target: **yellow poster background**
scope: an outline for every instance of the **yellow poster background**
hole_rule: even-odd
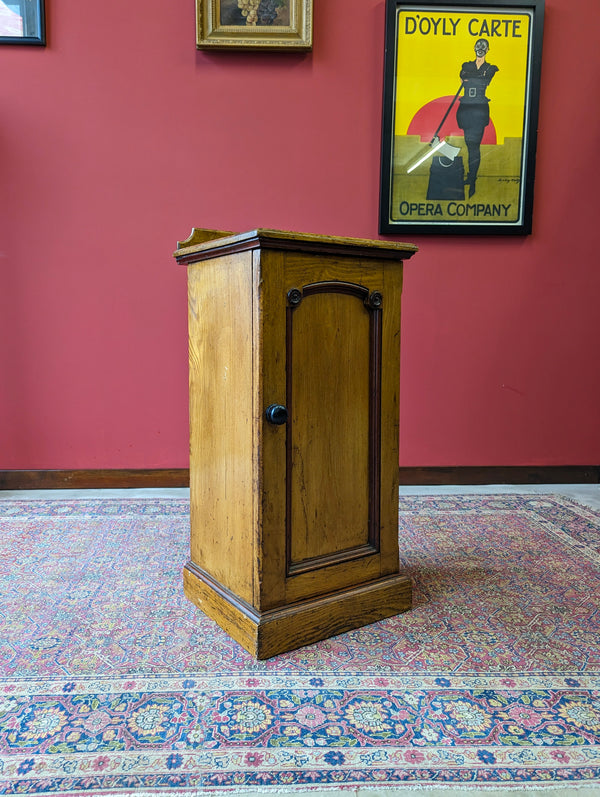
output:
[[[400,7],[397,13],[397,40],[393,127],[394,131],[390,220],[430,223],[434,221],[470,222],[516,222],[520,220],[522,162],[532,18],[529,11],[504,9],[500,13],[474,7],[449,9],[432,6],[407,6]],[[433,156],[410,173],[406,170],[428,151],[429,144],[418,136],[407,136],[410,123],[419,110],[436,99],[455,95],[461,84],[462,63],[475,60],[474,45],[480,37],[490,42],[485,61],[499,68],[486,90],[491,119],[496,131],[496,144],[482,144],[476,196],[464,202],[481,205],[478,212],[442,201],[433,208],[414,207],[427,200],[429,174]],[[460,134],[447,137],[448,143],[459,148],[466,168],[467,156],[464,140]],[[457,98],[450,119],[459,106]],[[442,119],[443,109],[435,128]]]

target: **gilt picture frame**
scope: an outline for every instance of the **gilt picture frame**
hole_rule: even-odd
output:
[[[381,234],[427,233],[446,234],[529,234],[532,230],[533,193],[537,137],[544,7],[544,0],[437,0],[430,2],[386,0],[386,37],[382,131],[379,229]]]
[[[312,49],[313,26],[312,18],[313,0],[196,0],[196,15],[197,33],[196,44],[198,49],[246,49],[287,51],[292,50],[306,51]]]
[[[44,46],[46,42],[45,13],[44,0],[0,0],[0,44],[11,44]]]

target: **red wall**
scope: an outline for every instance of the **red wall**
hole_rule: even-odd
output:
[[[314,51],[310,54],[198,53],[194,41],[194,0],[106,0],[100,6],[78,0],[48,0],[48,47],[0,46],[0,469],[187,467],[187,352],[185,271],[171,258],[177,239],[185,239],[194,225],[244,231],[258,226],[361,237],[377,237],[384,0],[315,0]],[[401,405],[401,464],[406,466],[596,464],[600,461],[599,270],[595,244],[600,130],[600,49],[582,33],[597,30],[597,0],[547,0],[533,236],[524,238],[412,237],[421,249],[405,270]]]

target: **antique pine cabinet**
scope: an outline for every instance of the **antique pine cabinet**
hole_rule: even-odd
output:
[[[194,229],[188,240],[178,243],[175,260],[187,266],[189,305],[190,469],[191,536],[190,557],[184,568],[185,595],[257,658],[263,659],[405,611],[411,607],[411,581],[399,569],[398,526],[398,411],[402,261],[415,253],[415,246],[394,242],[330,237],[260,229],[241,234]]]

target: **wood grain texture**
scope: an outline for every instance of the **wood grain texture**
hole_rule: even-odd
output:
[[[412,583],[406,576],[395,576],[370,584],[324,595],[312,600],[274,610],[260,612],[223,588],[200,568],[189,562],[184,571],[184,590],[186,597],[216,622],[245,649],[258,659],[265,659],[403,612],[412,606]]]
[[[255,560],[256,496],[256,419],[253,415],[253,282],[251,253],[240,253],[204,263],[198,267],[190,267],[188,274],[189,312],[190,444],[190,510],[193,533],[191,539],[191,558],[222,584],[246,600],[253,602],[256,577],[252,564]]]
[[[259,427],[260,462],[259,475],[260,517],[257,531],[259,555],[259,592],[257,606],[263,611],[285,604],[286,532],[286,445],[288,429],[287,424],[279,426],[268,423],[263,415],[266,407],[275,403],[286,405],[286,361],[285,357],[286,311],[284,270],[286,259],[283,252],[254,250],[254,260],[258,298],[255,322],[258,331],[256,356],[258,361],[256,377],[259,383],[257,393],[260,416]]]
[[[288,523],[290,530],[290,566],[367,544],[369,537],[369,452],[370,360],[369,313],[358,297],[336,293],[322,293],[306,297],[297,308],[291,311],[290,341],[288,371],[288,409],[290,413],[291,459],[288,469],[288,478],[291,490]]]
[[[219,624],[225,631],[254,656],[257,656],[257,631],[259,619],[259,613],[249,604],[240,599],[211,577],[208,573],[191,561],[186,564],[183,573],[184,595],[205,614]]]
[[[399,245],[263,231],[206,241],[194,233],[195,243],[175,253],[178,260],[187,264],[189,289],[191,554],[185,577],[186,594],[256,656],[269,656],[407,609],[410,605],[410,584],[399,573],[397,530],[397,438],[391,452],[382,457],[382,440],[398,433],[399,316],[402,268]],[[270,422],[265,408],[274,404],[288,405],[287,421],[280,425]]]
[[[381,569],[380,553],[370,555],[366,550],[361,557],[355,560],[345,561],[343,557],[335,556],[335,563],[328,566],[314,566],[305,572],[292,573],[285,580],[285,603],[292,603],[310,598],[332,591],[348,588],[353,585],[362,584],[379,578]]]
[[[232,237],[236,233],[203,228],[193,228],[188,238],[177,243],[177,248],[180,249],[216,240],[215,239]]]
[[[279,610],[274,610],[262,617],[258,631],[257,658],[263,659],[340,634],[409,610],[412,605],[412,585],[410,579],[403,575],[397,575],[373,584],[366,584]]]
[[[211,259],[217,254],[226,254],[253,249],[300,252],[316,255],[330,254],[335,256],[368,259],[376,257],[398,261],[412,257],[418,250],[415,245],[386,240],[374,240],[320,235],[263,229],[258,229],[241,234],[231,235],[218,232],[213,240],[207,239],[206,231],[193,229],[189,241],[200,238],[202,242],[189,245],[185,242],[183,247],[177,249],[174,255],[178,263],[185,265],[205,259]]]
[[[398,512],[397,499],[399,486],[398,469],[399,447],[399,398],[402,375],[400,371],[401,331],[401,302],[403,282],[403,272],[395,263],[382,263],[383,285],[382,383],[381,388],[381,445],[380,472],[381,488],[380,529],[381,575],[396,573],[399,566]]]

